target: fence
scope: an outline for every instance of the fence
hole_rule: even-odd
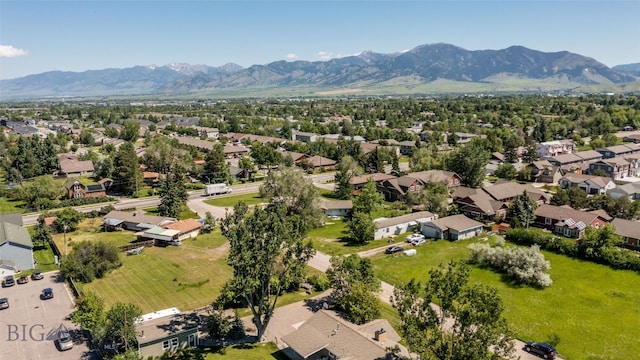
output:
[[[148,247],[148,246],[152,246],[155,244],[155,240],[147,240],[145,241],[141,241],[133,243],[131,243],[127,245],[119,246],[118,249],[119,250],[123,252],[143,246]]]

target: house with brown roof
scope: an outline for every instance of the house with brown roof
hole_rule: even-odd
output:
[[[624,144],[612,146],[604,148],[598,149],[596,151],[602,154],[604,159],[608,159],[621,156],[635,153],[640,152],[640,145],[633,143],[635,144]]]
[[[94,166],[92,160],[85,160],[83,161],[67,159],[59,162],[59,167],[58,176],[67,177],[93,176],[94,172]]]
[[[383,360],[389,358],[387,348],[392,348],[400,341],[400,337],[386,320],[379,320],[359,326],[349,322],[332,312],[325,310],[320,310],[299,326],[297,330],[285,336],[281,339],[287,346],[283,351],[290,359],[297,360],[343,359],[356,360]]]
[[[328,158],[317,155],[313,156],[309,156],[305,155],[305,156],[296,161],[295,164],[305,169],[317,170],[322,169],[327,170],[331,170],[335,169],[336,161]]]
[[[567,173],[559,180],[558,184],[563,190],[572,187],[577,187],[583,189],[588,194],[594,195],[603,194],[616,187],[615,183],[610,178],[601,176]]]
[[[106,196],[106,191],[105,187],[103,183],[89,183],[84,181],[80,181],[75,179],[69,179],[65,184],[66,189],[68,198],[80,198],[99,197]]]
[[[636,250],[640,250],[640,222],[633,221],[619,218],[615,218],[611,223],[615,228],[615,234],[619,235],[622,239],[622,245],[631,249]]]
[[[243,145],[234,143],[232,144],[228,143],[224,145],[224,151],[225,155],[228,159],[233,157],[237,158],[249,153],[249,149]]]
[[[523,194],[526,191],[530,198],[539,205],[548,202],[550,198],[550,195],[530,185],[525,185],[509,181],[498,181],[492,185],[484,186],[483,185],[482,190],[491,196],[495,200],[510,203],[514,201],[518,196]]]
[[[587,227],[591,227],[597,229],[609,222],[611,218],[607,214],[602,211],[592,211],[588,212],[574,209],[568,206],[556,206],[547,204],[543,204],[535,210],[536,219],[534,225],[550,230],[556,234],[572,238],[579,238],[583,235],[584,231]]]
[[[560,167],[556,165],[551,164],[548,160],[539,160],[531,163],[526,166],[531,170],[531,176],[534,182],[555,184],[561,177]]]
[[[475,191],[466,193],[466,191],[457,192],[457,194],[454,198],[454,202],[458,207],[460,213],[472,218],[490,222],[497,222],[506,218],[508,208],[508,204],[502,201],[498,201],[492,198],[487,193],[474,189],[470,189]]]
[[[420,228],[420,223],[437,219],[437,215],[427,211],[420,211],[396,217],[388,218],[379,218],[374,220],[374,222],[376,229],[374,236],[374,240],[385,238],[394,235],[399,235]]]
[[[185,136],[178,136],[176,138],[179,144],[188,146],[192,146],[198,149],[198,150],[206,152],[212,150],[214,147],[215,143],[211,141],[203,140],[197,138]]]
[[[368,181],[374,181],[378,184],[386,180],[397,178],[395,176],[382,173],[371,173],[357,176],[353,176],[349,181],[349,184],[353,186],[355,191],[361,190]]]
[[[460,176],[454,172],[442,170],[428,170],[426,171],[408,173],[407,175],[421,180],[426,183],[440,182],[446,184],[449,189],[460,186],[462,180]]]
[[[429,238],[452,240],[453,241],[467,239],[482,234],[483,223],[477,221],[469,218],[463,214],[458,214],[421,223],[420,231],[424,235]]]
[[[202,223],[194,219],[186,219],[162,225],[164,228],[172,230],[177,230],[178,234],[174,240],[178,240],[180,241],[191,238],[195,238],[199,235],[203,225]]]
[[[424,187],[424,181],[418,178],[409,175],[405,175],[400,177],[388,179],[378,183],[377,190],[382,193],[387,201],[405,201],[405,197],[410,193],[415,195],[420,193]]]

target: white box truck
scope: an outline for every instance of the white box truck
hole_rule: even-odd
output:
[[[219,183],[215,184],[209,184],[205,186],[205,195],[208,196],[220,194],[227,194],[232,193],[232,189],[224,183]]]

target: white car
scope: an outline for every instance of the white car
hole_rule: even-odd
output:
[[[424,238],[416,239],[412,240],[411,243],[414,246],[418,246],[422,245],[426,243],[426,239],[423,237]]]
[[[408,236],[407,235],[406,241],[410,243],[411,243],[416,240],[424,240],[425,238],[425,236],[421,234],[412,234]]]

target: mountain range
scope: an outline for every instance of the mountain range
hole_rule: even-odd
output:
[[[621,65],[610,68],[592,58],[569,52],[542,52],[519,46],[498,50],[482,50],[470,51],[453,45],[440,43],[418,46],[408,51],[387,54],[364,52],[357,55],[323,61],[278,61],[263,65],[253,65],[247,68],[231,63],[218,67],[174,63],[163,66],[138,66],[122,69],[110,69],[75,72],[52,71],[9,80],[0,80],[0,100],[70,96],[74,97],[127,95],[132,96],[197,96],[222,94],[253,95],[283,93],[293,95],[334,94],[357,92],[368,95],[379,94],[407,94],[465,92],[524,92],[575,91],[595,86],[618,89],[630,83],[640,84],[640,64]]]

